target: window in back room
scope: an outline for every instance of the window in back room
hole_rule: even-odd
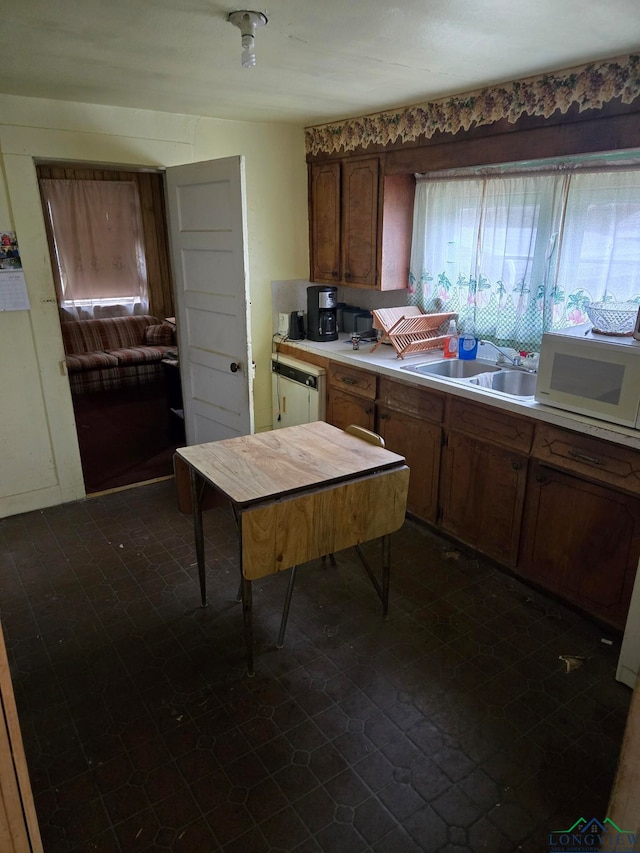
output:
[[[148,313],[148,295],[144,240],[139,197],[135,183],[129,180],[109,181],[58,179],[43,179],[40,185],[53,248],[54,272],[58,302],[61,309],[78,319],[93,317]]]
[[[94,318],[132,314],[147,314],[161,318],[173,316],[175,312],[166,229],[163,178],[161,172],[127,170],[86,165],[39,164],[37,171],[61,320]]]

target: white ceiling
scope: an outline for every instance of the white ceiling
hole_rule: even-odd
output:
[[[338,0],[272,0],[264,5],[247,7],[224,0],[0,0],[4,33],[0,59],[0,92],[4,93],[253,121],[282,121],[306,126],[426,101],[532,75],[632,53],[640,50],[640,0],[607,0],[606,4],[571,0]],[[246,7],[265,13],[269,24],[256,32],[257,67],[241,68],[241,32],[226,20],[229,12]]]

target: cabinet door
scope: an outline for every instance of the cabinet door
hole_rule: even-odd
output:
[[[341,171],[339,162],[313,164],[310,168],[309,193],[310,201],[310,236],[311,280],[315,282],[334,284],[340,281],[340,221],[341,217],[340,204],[340,179]]]
[[[440,491],[440,525],[442,529],[486,555],[507,566],[516,566],[527,472],[527,457],[499,446],[475,440],[461,433],[450,431],[443,455],[443,464]]]
[[[426,422],[418,418],[382,407],[378,408],[378,432],[384,438],[387,449],[404,456],[410,469],[410,475],[407,505],[407,510],[419,518],[432,523],[436,523],[442,429],[439,425]]]
[[[375,423],[375,402],[330,387],[328,392],[327,407],[327,421],[340,429],[344,429],[351,424],[358,425],[374,431]]]
[[[616,628],[624,629],[640,551],[640,499],[540,465],[536,463],[532,469],[524,518],[523,541],[518,572],[543,587],[558,594]]]
[[[376,157],[362,160],[345,161],[342,166],[342,276],[345,284],[377,287],[377,253],[379,177],[379,162]]]

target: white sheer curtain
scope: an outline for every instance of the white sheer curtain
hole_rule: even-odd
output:
[[[640,301],[640,169],[629,169],[569,172],[566,168],[555,172],[461,178],[417,178],[410,277],[410,302],[430,312],[457,311],[461,329],[518,349],[539,349],[542,331],[587,322],[586,307],[591,301]]]
[[[437,182],[418,179],[415,196],[410,271],[410,290],[415,297],[413,301],[429,312],[456,311],[461,316],[467,313],[468,282],[475,273],[478,235],[480,227],[484,180],[447,181]]]
[[[560,176],[517,176],[497,179],[419,180],[416,189],[410,279],[411,301],[428,311],[456,311],[460,329],[509,345],[530,346],[539,342],[542,333],[544,295],[548,286],[550,254],[558,219],[565,177]]]
[[[73,308],[79,316],[146,313],[148,309],[147,280],[142,223],[137,188],[131,181],[107,181],[42,179],[41,189],[51,228],[57,265],[56,274],[59,304],[66,309]]]
[[[624,170],[617,172],[577,174],[572,176],[568,193],[565,223],[561,238],[557,278],[554,323],[565,321],[564,326],[588,321],[585,310],[590,301],[640,301],[640,171]]]

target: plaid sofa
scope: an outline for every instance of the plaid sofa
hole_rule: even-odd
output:
[[[65,322],[61,323],[63,342],[72,393],[85,393],[145,384],[162,379],[161,359],[169,352],[175,352],[174,332],[171,326],[150,315],[138,315]]]

